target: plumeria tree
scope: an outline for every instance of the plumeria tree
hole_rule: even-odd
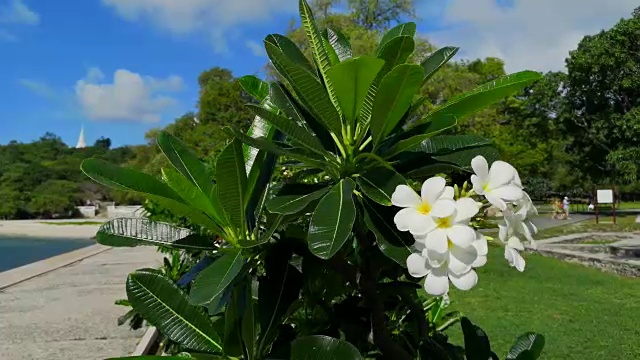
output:
[[[505,259],[522,272],[525,263],[519,252],[532,245],[535,229],[528,219],[535,211],[513,166],[497,159],[490,140],[470,135],[449,136],[439,134],[477,111],[538,80],[538,73],[525,71],[497,79],[430,111],[423,119],[413,114],[425,100],[415,94],[458,50],[447,46],[417,64],[407,63],[414,49],[415,24],[406,22],[386,32],[372,56],[353,57],[348,39],[336,29],[318,30],[307,2],[300,0],[300,15],[313,55],[310,60],[285,36],[274,34],[265,37],[265,49],[280,78],[270,84],[250,75],[241,79],[242,87],[260,103],[248,106],[257,115],[248,133],[228,128],[235,139],[218,156],[214,176],[180,140],[167,133],[160,133],[157,143],[173,167],[164,169],[162,180],[95,159],[87,159],[81,167],[89,177],[108,186],[142,193],[162,206],[200,226],[201,232],[143,219],[115,219],[102,226],[97,235],[98,242],[112,246],[161,245],[199,254],[203,259],[177,282],[152,269],[142,269],[130,274],[126,282],[128,301],[136,312],[184,350],[180,357],[227,359],[497,359],[484,332],[458,313],[446,311],[450,286],[469,291],[479,282],[475,269],[487,263],[488,241],[478,230],[479,220],[490,203],[505,215],[499,237],[505,247]],[[505,359],[537,359],[545,342],[539,334],[528,333],[520,337]],[[273,175],[278,160],[313,182],[284,181]],[[464,334],[464,346],[451,345],[442,331],[460,321]],[[448,184],[443,174],[474,173],[464,185]]]

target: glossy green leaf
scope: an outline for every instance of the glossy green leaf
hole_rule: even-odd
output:
[[[242,268],[244,261],[241,253],[239,249],[230,250],[212,264],[199,273],[191,288],[190,296],[192,304],[204,305],[212,301],[217,296],[221,294],[224,290],[236,277]]]
[[[384,64],[383,60],[371,57],[357,57],[345,61],[332,67],[327,73],[328,78],[331,80],[339,105],[348,124],[355,124],[355,119],[358,114],[371,85]]]
[[[287,263],[285,258],[284,262],[275,266],[271,263],[266,275],[259,278],[258,295],[258,310],[260,326],[260,334],[258,346],[258,354],[262,354],[276,338],[278,326],[280,325],[291,304],[299,298],[299,294],[303,284],[303,275],[292,265]]]
[[[382,49],[386,45],[392,40],[397,37],[402,36],[408,36],[413,38],[415,36],[417,28],[416,24],[413,22],[406,23],[400,24],[389,30],[384,34],[378,46],[377,54],[379,55]]]
[[[303,127],[299,125],[293,120],[276,114],[258,106],[252,105],[247,105],[256,115],[269,122],[285,134],[287,137],[312,151],[317,153],[322,156],[327,154],[322,145],[316,136]]]
[[[523,352],[528,351],[528,354],[522,358],[535,360],[539,358],[544,348],[545,343],[545,339],[543,335],[537,333],[531,332],[527,332],[519,337],[514,344],[506,356],[504,360],[519,360],[520,356]]]
[[[241,77],[239,81],[241,85],[245,92],[252,96],[259,101],[263,101],[267,97],[269,93],[269,83],[265,82],[253,75],[246,75]]]
[[[388,149],[382,151],[381,156],[385,158],[389,158],[420,145],[425,140],[443,131],[456,125],[457,121],[455,117],[447,116],[444,116],[436,118],[419,128],[422,132],[419,134],[409,138],[400,141]]]
[[[152,221],[145,218],[116,218],[102,224],[99,228],[96,234],[96,241],[103,245],[114,247],[157,246],[164,246],[179,249],[202,250],[215,250],[213,238],[194,234],[188,229],[179,227],[166,223]]]
[[[190,305],[186,294],[176,286],[173,281],[154,271],[138,270],[128,276],[126,283],[127,296],[134,310],[140,314],[144,319],[157,328],[163,335],[189,349],[213,353],[222,351],[221,342],[208,317],[200,307]]]
[[[357,183],[364,194],[372,200],[384,206],[391,206],[391,197],[393,193],[398,185],[406,185],[406,180],[392,168],[382,166],[378,166],[367,170],[356,179]]]
[[[162,131],[157,137],[157,142],[160,149],[175,168],[205,194],[209,194],[213,183],[213,179],[207,171],[205,166],[195,154],[180,140],[166,131]]]
[[[381,252],[401,266],[406,268],[406,259],[411,253],[411,247],[414,241],[411,235],[405,232],[398,231],[393,221],[393,217],[398,209],[376,206],[370,203],[365,209],[365,222],[367,226],[375,235],[377,245]]]
[[[330,45],[334,50],[340,62],[350,59],[353,55],[351,45],[349,41],[345,35],[338,30],[327,28],[326,31],[326,36]]]
[[[251,360],[256,358],[256,352],[257,326],[256,315],[254,309],[254,300],[252,295],[250,286],[245,286],[248,289],[245,310],[242,316],[241,329],[242,338],[246,355],[245,360]]]
[[[428,154],[446,154],[454,151],[471,147],[485,146],[491,144],[491,140],[475,135],[441,135],[430,137],[414,147],[406,151],[417,152]]]
[[[342,125],[339,114],[322,83],[310,72],[288,59],[280,50],[268,43],[266,45],[267,53],[272,63],[276,69],[289,83],[297,95],[301,98],[303,102],[309,106],[309,110],[329,129],[337,134],[341,134]]]
[[[430,55],[422,61],[421,66],[424,71],[424,75],[423,84],[427,82],[430,78],[458,52],[459,48],[455,47],[444,47],[439,49]]]
[[[448,173],[454,171],[462,171],[466,170],[461,167],[452,164],[444,163],[434,163],[411,170],[406,173],[407,177],[414,179],[427,178],[433,176],[437,174]]]
[[[542,77],[539,73],[532,71],[524,71],[505,76],[485,84],[471,91],[456,97],[450,100],[441,106],[428,113],[426,117],[418,123],[423,123],[432,119],[437,118],[443,115],[454,116],[460,121],[470,115],[523,89]]]
[[[331,67],[336,65],[340,63],[340,60],[335,50],[331,45],[327,36],[326,32],[325,30],[322,34],[322,41],[326,52],[329,59],[329,63]]]
[[[302,210],[310,203],[324,196],[329,190],[329,188],[324,188],[319,190],[305,194],[293,195],[283,195],[277,196],[267,201],[266,206],[270,212],[278,214],[294,214]]]
[[[291,343],[291,355],[290,360],[325,360],[329,359],[342,360],[361,360],[362,357],[357,348],[349,342],[323,335],[302,336]]]
[[[171,168],[161,169],[163,178],[167,184],[181,196],[186,203],[211,216],[215,220],[222,223],[223,215],[220,209],[214,208],[208,196],[199,189],[195,184],[191,182],[179,172]]]
[[[393,68],[381,81],[376,92],[373,107],[373,111],[371,115],[370,126],[374,144],[377,145],[392,131],[410,107],[414,96],[420,89],[424,74],[422,69],[419,65],[407,64],[403,64]]]
[[[208,216],[201,211],[183,202],[179,202],[157,196],[153,196],[147,195],[147,198],[177,216],[187,218],[195,225],[199,225],[218,234],[223,234],[224,232],[216,222],[215,222]]]
[[[81,165],[81,170],[89,177],[95,181],[112,189],[137,192],[139,193],[153,195],[173,200],[184,204],[184,200],[172,189],[166,184],[152,176],[133,169],[118,166],[97,158],[91,158],[83,161]]]
[[[279,156],[286,156],[302,162],[306,165],[325,169],[326,165],[323,161],[310,158],[299,153],[293,150],[284,148],[275,143],[264,138],[252,138],[241,132],[227,127],[225,130],[237,139],[242,142],[256,148],[267,151]]]
[[[237,140],[235,140],[229,144],[225,148],[220,154],[217,160],[216,166],[217,188],[218,198],[225,212],[234,226],[239,229],[245,229],[246,225],[245,216],[245,190],[247,186],[247,178],[242,151],[241,143]]]
[[[475,325],[464,316],[461,320],[461,325],[463,333],[466,359],[471,360],[485,360],[493,358],[489,340],[485,332],[479,327]]]
[[[264,39],[265,47],[267,47],[267,44],[276,48],[282,52],[284,56],[285,56],[295,64],[300,66],[311,74],[315,74],[315,70],[313,66],[302,52],[292,40],[285,36],[278,34],[270,34]]]
[[[309,227],[307,240],[312,253],[322,259],[328,259],[334,256],[342,247],[351,234],[356,215],[354,202],[352,197],[355,184],[349,177],[342,180],[336,185],[321,199],[312,216]]]
[[[331,62],[327,51],[324,44],[324,41],[316,24],[310,7],[306,0],[299,0],[299,10],[302,28],[304,29],[308,42],[311,48],[313,57],[324,82],[324,85],[329,96],[331,103],[335,106],[336,110],[339,108],[339,104],[332,81],[328,75],[328,72],[331,67]]]
[[[471,160],[475,157],[479,155],[483,156],[488,162],[490,164],[496,160],[498,160],[500,156],[498,151],[492,146],[482,146],[480,147],[466,148],[455,151],[445,155],[433,156],[434,159],[440,162],[444,162],[456,165],[457,166],[466,170],[471,170]]]
[[[243,355],[244,351],[243,346],[241,324],[242,326],[242,317],[246,309],[246,305],[248,300],[247,288],[244,281],[241,281],[234,286],[224,312],[224,342],[223,346],[225,354],[234,357],[239,357]]]

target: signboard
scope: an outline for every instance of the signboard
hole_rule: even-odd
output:
[[[611,189],[603,189],[601,190],[597,190],[597,195],[596,193],[597,199],[597,203],[602,204],[613,204],[614,202],[613,190]]]

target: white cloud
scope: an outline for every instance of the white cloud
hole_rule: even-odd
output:
[[[98,68],[91,68],[83,79],[77,81],[75,87],[75,96],[85,115],[89,118],[95,120],[121,120],[151,122],[158,122],[161,118],[163,112],[177,103],[176,99],[165,93],[179,91],[183,85],[182,78],[174,75],[161,79],[145,76],[123,69],[115,70],[112,83],[104,82],[104,75]]]
[[[56,97],[56,91],[47,84],[43,82],[37,80],[29,79],[19,79],[19,84],[25,87],[34,93],[40,96],[47,98],[52,99]]]
[[[228,38],[238,36],[236,26],[270,20],[274,14],[294,14],[297,9],[298,0],[157,0],[101,0],[104,5],[114,8],[120,16],[130,21],[147,21],[159,28],[174,34],[182,35],[196,33],[205,34],[211,39],[215,52],[228,52]]]
[[[443,30],[428,33],[429,38],[439,46],[449,45],[460,46],[462,57],[471,58],[497,56],[505,60],[507,70],[511,72],[527,69],[543,71],[564,69],[564,61],[569,51],[575,49],[583,36],[596,33],[612,26],[621,18],[630,17],[633,9],[639,5],[637,0],[514,0],[512,6],[500,7],[495,0],[449,0],[434,7],[434,3],[427,4],[419,11],[419,15],[439,16],[443,23]]]
[[[255,41],[250,40],[246,40],[245,44],[251,51],[255,56],[265,56],[266,52],[263,46],[259,43]]]
[[[0,23],[8,23],[28,25],[38,25],[40,21],[40,15],[32,10],[21,0],[9,0],[8,4],[0,7]]]
[[[3,29],[0,29],[0,42],[14,42],[18,41],[18,38],[16,36],[9,32]]]

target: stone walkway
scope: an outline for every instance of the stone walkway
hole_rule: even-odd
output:
[[[65,360],[70,359],[95,360],[129,355],[135,348],[144,331],[131,331],[127,325],[117,326],[117,318],[126,312],[127,308],[113,305],[115,300],[126,297],[125,282],[127,274],[137,268],[160,266],[162,257],[153,247],[111,249],[76,263],[12,286],[0,291],[0,360]]]
[[[616,273],[623,276],[640,277],[640,233],[622,233],[618,232],[608,233],[588,233],[572,234],[536,241],[537,247],[536,251],[544,255],[581,263],[585,265]]]

